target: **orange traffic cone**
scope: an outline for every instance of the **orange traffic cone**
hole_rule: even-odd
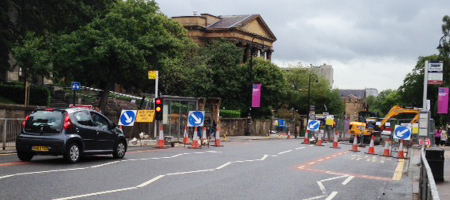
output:
[[[184,135],[183,144],[186,144],[184,145],[189,144],[189,139],[187,131],[187,126],[185,126]]]
[[[201,144],[204,145],[202,144],[206,145],[207,143],[208,142],[206,136],[207,138],[206,127],[203,127],[203,131],[201,137]]]
[[[356,135],[355,134],[352,148],[353,149],[349,151],[358,152],[359,152],[358,148],[357,139]]]
[[[318,137],[318,142],[317,140],[316,146],[325,146],[321,143],[323,143],[321,135],[321,133],[319,130]]]
[[[305,134],[304,140],[303,144],[309,144],[310,143],[309,140],[309,136],[308,135],[309,131],[307,130],[306,129]]]
[[[159,136],[159,137],[156,148],[165,148],[164,133],[163,126],[161,125]]]
[[[340,149],[338,140],[339,136],[337,132],[336,131],[334,135],[333,146],[329,148],[333,148]]]
[[[223,147],[223,145],[221,145],[220,140],[220,132],[219,134],[220,129],[218,125],[217,128],[215,135],[215,145],[212,145],[218,147]]]
[[[385,143],[385,145],[384,152],[382,156],[386,157],[390,157],[391,156],[390,153],[390,149],[389,149],[390,147],[389,146],[391,141],[390,138],[388,138]]]
[[[375,137],[376,136],[372,135],[369,147],[368,152],[365,153],[368,154],[376,155],[374,148],[374,143]]]
[[[290,139],[291,137],[290,130],[288,130],[287,137],[287,139]]]
[[[398,153],[398,157],[396,158],[401,159],[405,159],[403,148],[403,140],[400,140],[399,150]]]
[[[201,147],[199,147],[198,131],[197,127],[195,127],[195,131],[194,132],[192,146],[188,148],[193,149],[201,149]]]

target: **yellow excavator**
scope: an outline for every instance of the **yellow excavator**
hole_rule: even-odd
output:
[[[393,106],[381,122],[381,123],[379,126],[379,128],[383,130],[386,123],[387,122],[392,118],[402,114],[415,114],[414,118],[411,120],[411,124],[416,123],[418,123],[419,117],[420,116],[419,113],[420,113],[419,109],[409,108],[403,108],[399,106]]]

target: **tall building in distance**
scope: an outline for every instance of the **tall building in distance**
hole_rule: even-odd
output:
[[[377,97],[378,95],[378,90],[375,88],[366,88],[366,97],[371,96]]]
[[[334,71],[332,66],[325,63],[323,65],[317,66],[311,66],[311,72],[312,72],[318,76],[324,77],[329,82],[330,86],[330,88],[333,88],[334,80]]]

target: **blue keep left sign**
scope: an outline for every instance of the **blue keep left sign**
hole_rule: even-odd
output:
[[[79,82],[72,82],[72,90],[80,90],[81,88],[81,83]]]
[[[411,131],[408,127],[404,126],[396,126],[396,128],[395,128],[393,137],[397,139],[406,140],[410,140],[411,136]]]
[[[118,125],[127,126],[133,126],[136,119],[136,110],[122,110],[121,116],[120,116]]]
[[[308,123],[307,130],[315,131],[319,130],[320,125],[320,121],[316,120],[310,120]]]

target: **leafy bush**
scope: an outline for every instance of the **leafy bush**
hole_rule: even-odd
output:
[[[19,104],[24,104],[25,100],[25,89],[24,85],[4,84],[0,84],[0,93],[5,97]],[[31,105],[48,106],[50,103],[50,92],[46,87],[42,86],[36,86],[32,85],[30,88],[30,100],[29,104]]]
[[[224,118],[240,118],[241,113],[240,112],[239,110],[221,110],[220,112],[220,116]]]

